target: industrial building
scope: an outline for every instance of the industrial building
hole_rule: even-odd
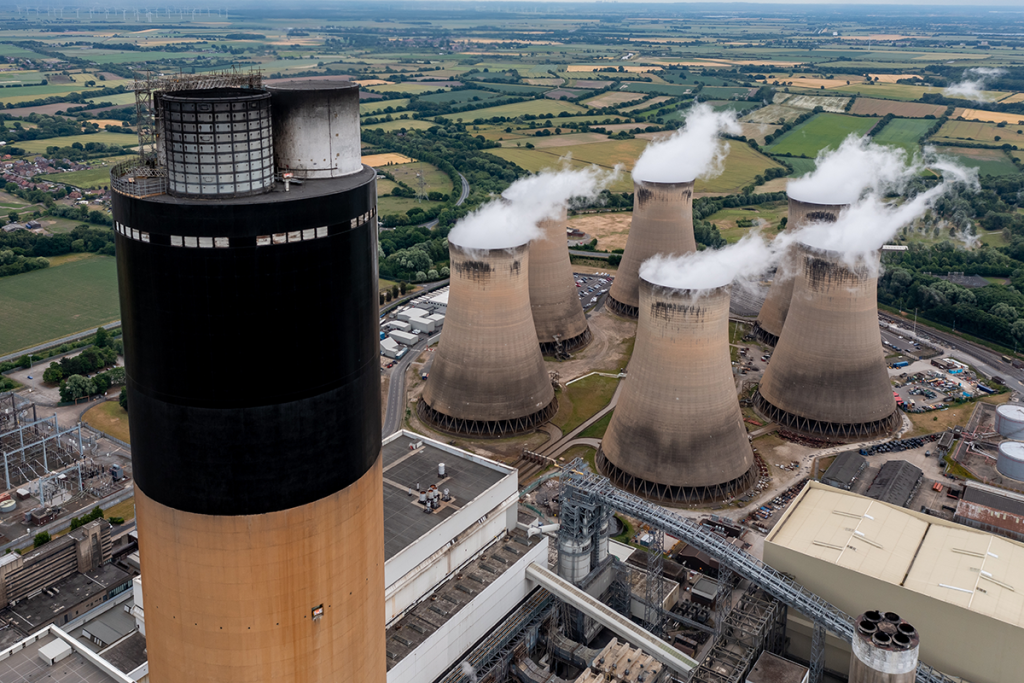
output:
[[[967,480],[964,485],[962,496],[955,506],[954,522],[1024,543],[1024,495],[1004,489],[994,487],[975,481]]]
[[[674,289],[640,278],[639,319],[635,346],[620,397],[596,458],[600,470],[620,487],[645,497],[679,503],[699,503],[731,497],[748,489],[755,481],[754,458],[742,417],[735,387],[728,346],[729,286],[702,291]]]
[[[759,413],[785,430],[815,438],[839,442],[875,438],[893,433],[901,423],[886,367],[877,316],[877,276],[866,269],[853,269],[844,264],[839,253],[799,243],[796,247],[799,269],[785,326],[754,398],[754,405]]]
[[[591,332],[577,292],[565,237],[566,210],[563,206],[559,217],[541,221],[539,225],[542,236],[531,241],[530,246],[529,289],[531,307],[539,344],[544,355],[562,357],[588,344],[591,338]]]
[[[867,460],[856,451],[844,451],[836,456],[832,463],[821,477],[821,483],[849,491],[867,466]]]
[[[789,309],[796,277],[800,272],[799,250],[790,248],[783,257],[777,269],[771,286],[757,317],[753,330],[755,337],[764,344],[775,346],[781,334]],[[801,229],[812,223],[835,222],[842,210],[848,206],[843,204],[820,204],[799,200],[789,195],[786,231],[791,233]]]
[[[609,307],[618,314],[636,319],[639,315],[640,297],[640,266],[647,260],[656,255],[676,256],[697,251],[693,229],[692,206],[694,182],[655,182],[634,178],[634,202],[631,223],[626,245],[614,282],[609,292]]]
[[[922,470],[911,463],[901,460],[891,460],[882,465],[871,484],[865,493],[867,497],[897,506],[907,507],[923,481],[924,475]]]
[[[882,605],[896,613],[911,618],[920,636],[920,657],[930,665],[973,683],[1009,683],[1019,680],[1024,658],[1019,646],[1024,633],[1024,598],[1015,588],[1024,584],[1024,544],[957,524],[812,482],[796,498],[765,540],[764,561],[776,570],[787,573],[807,589],[850,614],[858,611],[857,605]],[[800,618],[790,615],[790,635],[799,640]],[[843,670],[842,666],[834,663],[830,668]]]
[[[557,410],[557,403],[538,343],[529,296],[529,244],[488,250],[468,249],[449,241],[451,282],[445,322],[430,374],[418,405],[418,416],[426,423],[443,432],[486,437],[499,437],[531,431],[551,418]]]
[[[150,670],[160,683],[314,682],[347,678],[374,683],[385,681],[381,433],[377,288],[376,172],[360,163],[358,85],[342,80],[292,81],[265,87],[257,73],[182,75],[139,82],[140,135],[152,135],[156,153],[112,168],[111,184],[127,383],[132,409],[131,439]],[[267,383],[251,371],[271,358],[304,357],[317,372],[289,373]],[[217,377],[216,383],[193,381],[200,377]]]

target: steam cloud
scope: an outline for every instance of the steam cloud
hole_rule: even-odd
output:
[[[716,112],[707,104],[699,103],[692,107],[686,119],[685,126],[667,139],[649,144],[633,168],[633,179],[654,182],[688,182],[699,178],[706,179],[716,177],[722,173],[724,160],[728,153],[728,146],[720,137],[721,133],[740,134],[742,130],[733,112]]]
[[[501,198],[492,201],[464,217],[454,226],[449,235],[450,242],[467,249],[503,249],[519,246],[544,235],[537,223],[546,219],[557,218],[565,205],[575,198],[593,200],[618,174],[618,170],[605,171],[593,166],[585,169],[544,172],[518,180],[505,190]]]
[[[657,255],[645,261],[639,271],[641,278],[653,284],[676,289],[699,290],[709,290],[733,283],[743,287],[749,286],[771,267],[777,259],[777,248],[767,243],[758,230],[749,233],[736,243],[720,249],[709,249],[680,256]]]
[[[836,150],[821,150],[816,160],[816,169],[808,174],[790,182],[787,187],[788,196],[799,201],[820,204],[850,204],[858,200],[866,191],[881,192],[899,191],[921,168],[915,164],[909,167],[906,152],[902,149],[875,144],[869,139],[850,134]]]
[[[1004,69],[984,67],[976,67],[965,70],[962,76],[962,80],[947,87],[944,91],[945,95],[953,97],[961,96],[972,101],[981,102],[990,100],[983,92],[987,83],[1005,73]]]

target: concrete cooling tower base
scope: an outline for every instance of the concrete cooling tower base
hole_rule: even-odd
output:
[[[603,450],[599,449],[595,460],[600,473],[608,478],[617,487],[634,494],[656,502],[680,505],[704,505],[732,498],[745,492],[754,486],[758,479],[758,468],[756,463],[742,475],[732,480],[713,485],[691,487],[668,485],[641,479],[622,470],[607,459]]]
[[[837,442],[847,442],[888,436],[894,433],[902,425],[902,419],[898,409],[883,419],[871,422],[846,424],[821,421],[807,418],[781,410],[770,403],[757,391],[753,398],[754,409],[764,418],[776,423],[785,429],[811,438]]]
[[[607,305],[613,312],[625,317],[633,319],[638,319],[639,307],[622,303],[618,301],[609,294]]]
[[[583,332],[569,339],[556,342],[546,342],[540,344],[542,355],[558,357],[564,356],[584,347],[589,344],[593,337],[592,333],[588,326]]]
[[[777,345],[779,337],[761,327],[759,323],[755,322],[753,326],[752,333],[756,340],[761,343],[774,347]]]
[[[485,438],[502,438],[527,433],[533,431],[542,424],[550,420],[558,412],[558,398],[553,399],[546,407],[536,413],[518,418],[488,421],[464,419],[452,417],[433,409],[421,397],[417,406],[417,416],[432,427],[442,432],[455,435]]]

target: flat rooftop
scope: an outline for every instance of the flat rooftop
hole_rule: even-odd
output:
[[[869,576],[1018,627],[1024,627],[1024,592],[1014,590],[1024,586],[1024,544],[812,482],[796,500],[767,538],[766,542]]]
[[[499,540],[454,575],[435,588],[430,598],[419,603],[387,629],[387,668],[391,669],[467,605],[532,548],[541,543],[545,537],[539,536],[528,538],[522,530],[516,529],[508,538]]]
[[[77,573],[53,585],[59,592],[52,596],[41,593],[29,599],[21,601],[15,606],[6,608],[3,612],[22,632],[31,633],[46,625],[61,614],[99,594],[104,593],[121,584],[131,582],[131,576],[111,564],[107,564],[85,574]],[[0,676],[0,681],[7,681]],[[72,614],[72,619],[77,615]]]
[[[516,471],[498,464],[474,458],[469,454],[457,454],[443,448],[427,439],[402,432],[383,446],[385,560],[391,559],[507,476],[517,476]],[[441,501],[439,509],[427,514],[416,493],[417,484],[424,490],[435,484],[439,490],[449,489],[451,501]],[[438,474],[439,463],[445,463],[446,472],[443,480]],[[416,448],[410,448],[417,443],[423,444]]]
[[[40,649],[58,639],[56,635],[48,632],[39,639],[0,661],[0,681],[7,683],[26,683],[44,680],[48,683],[120,683],[129,679],[120,677],[92,662],[76,647],[69,656],[51,666],[46,665],[38,655]]]
[[[1024,495],[1014,492],[999,489],[970,481],[965,486],[962,500],[1009,513],[1024,518]]]

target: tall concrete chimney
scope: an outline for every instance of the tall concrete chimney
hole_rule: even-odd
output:
[[[626,246],[612,287],[609,293],[609,305],[615,312],[627,317],[637,318],[640,299],[640,281],[639,270],[642,263],[656,255],[677,256],[696,251],[696,244],[693,230],[692,207],[694,181],[669,183],[646,181],[634,178],[634,205],[631,224]]]
[[[842,263],[839,253],[801,244],[797,244],[797,271],[790,308],[778,343],[754,399],[755,408],[765,417],[777,423],[784,429],[814,438],[840,442],[881,436],[894,432],[901,423],[885,364],[877,315],[877,276],[864,270],[857,271]]]
[[[853,653],[849,671],[849,683],[915,683],[919,652],[919,636],[915,628],[897,614],[890,612],[869,611],[856,618],[852,646]]]
[[[744,427],[731,366],[728,342],[729,285],[707,290],[674,289],[640,279],[639,319],[635,347],[622,391],[596,460],[602,473],[621,488],[649,498],[684,504],[699,503],[726,498],[748,489],[755,481],[752,450]]]
[[[531,310],[528,279],[529,253],[528,244],[502,249],[467,249],[449,241],[451,282],[445,322],[430,374],[418,407],[419,417],[441,431],[481,437],[501,437],[529,431],[551,418],[558,409],[553,388],[544,365]]]
[[[783,258],[778,267],[773,281],[754,326],[755,337],[763,343],[774,347],[777,343],[790,306],[795,276],[799,268],[798,257],[795,250],[791,249]],[[785,232],[792,232],[800,229],[810,223],[821,222],[835,222],[840,212],[849,205],[835,204],[816,204],[789,197],[788,220]]]
[[[563,355],[584,347],[591,340],[591,332],[575,284],[569,256],[565,229],[567,213],[563,207],[560,218],[541,221],[540,226],[544,236],[531,241],[529,249],[529,292],[531,308],[541,350],[544,355]]]

